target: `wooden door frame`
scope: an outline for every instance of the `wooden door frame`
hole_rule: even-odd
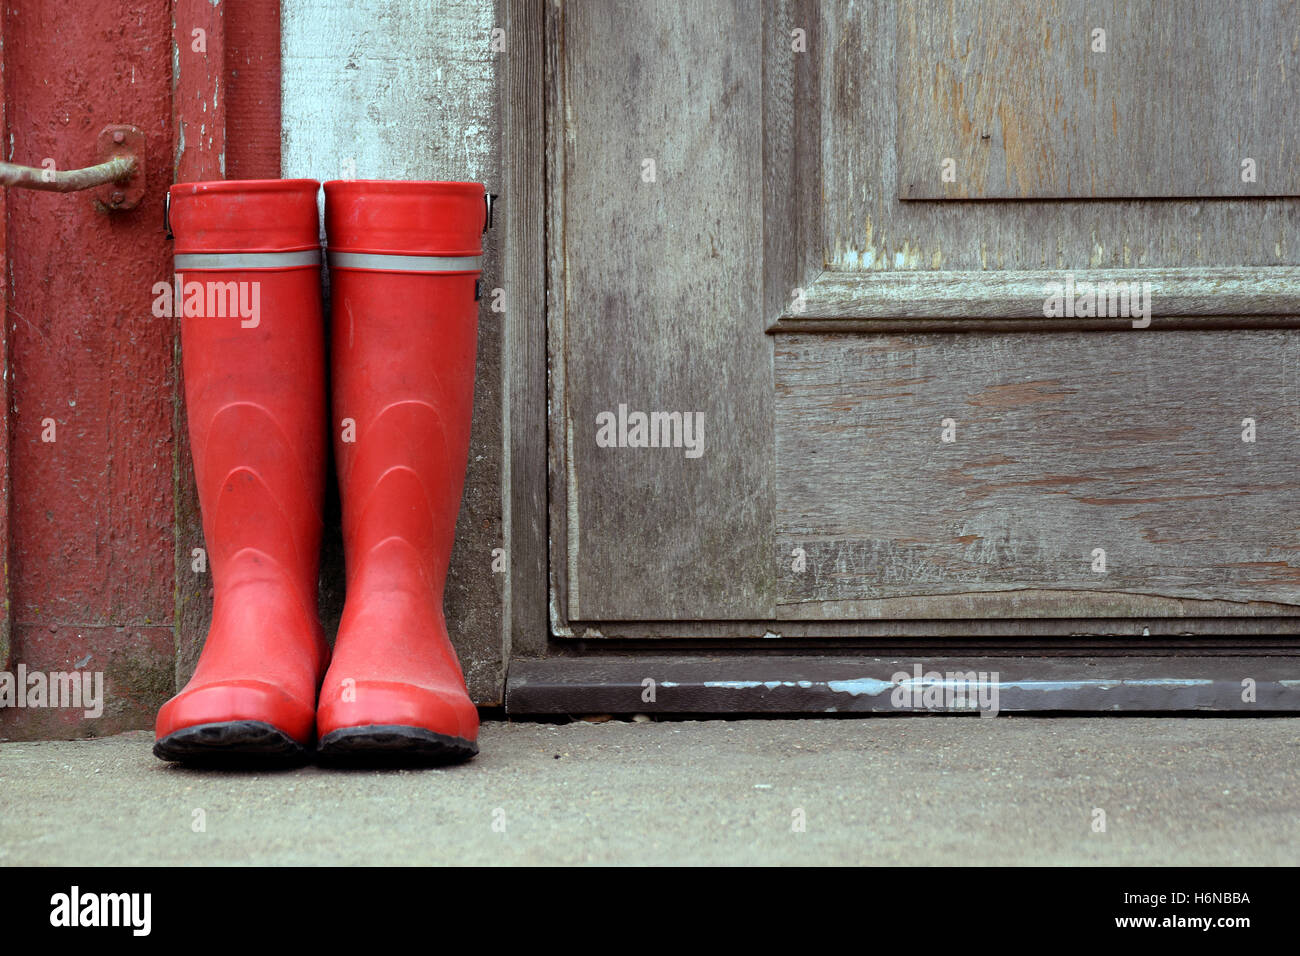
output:
[[[566,464],[553,421],[564,383],[548,370],[563,324],[563,135],[547,118],[562,115],[560,0],[502,4],[512,50],[504,73],[502,140],[507,318],[504,422],[507,465],[503,506],[510,571],[506,597],[506,710],[512,714],[596,712],[721,713],[894,712],[925,707],[899,707],[886,692],[900,671],[999,673],[1003,711],[1282,711],[1299,709],[1300,650],[1293,622],[1210,618],[1177,622],[1184,639],[1136,641],[1117,637],[1126,622],[1079,620],[942,622],[928,621],[786,621],[602,622],[569,620],[564,592],[566,552],[549,544],[564,537]],[[937,330],[961,321],[962,329],[1004,326],[1030,331],[1033,317],[1009,314],[993,288],[936,311],[932,292],[915,273],[883,277],[825,272],[821,248],[821,106],[819,61],[812,56],[784,76],[764,71],[764,303],[773,318],[768,332]],[[1211,307],[1191,270],[1165,270],[1167,327],[1297,327],[1296,270],[1232,270],[1240,300],[1231,319]],[[764,0],[765,34],[786,38],[795,22],[807,31],[810,51],[819,47],[817,6]],[[797,313],[786,307],[792,287],[804,287],[809,308]],[[1269,634],[1244,648],[1235,631]],[[1040,275],[1005,275],[1009,283],[1041,283]]]
[[[10,385],[12,378],[10,366],[8,306],[9,274],[6,197],[4,189],[0,189],[0,404],[0,521],[0,670],[8,670],[10,662],[12,611],[10,580],[11,556],[11,495],[10,472],[11,444],[11,412]],[[4,68],[6,15],[0,9],[0,131],[6,129],[6,72]]]

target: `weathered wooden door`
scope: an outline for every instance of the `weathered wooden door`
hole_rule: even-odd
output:
[[[1211,0],[1175,4],[1000,1],[782,3],[774,0],[616,4],[574,1],[546,6],[545,81],[549,455],[549,644],[514,682],[517,709],[563,708],[537,689],[549,681],[589,685],[553,659],[564,647],[609,661],[727,653],[713,684],[724,685],[758,655],[1032,653],[1281,653],[1292,647],[1300,608],[1300,511],[1294,503],[1300,448],[1300,164],[1293,80],[1300,65],[1300,8],[1267,1],[1234,12]],[[1232,677],[1195,706],[1233,706]],[[751,683],[771,703],[787,673]]]

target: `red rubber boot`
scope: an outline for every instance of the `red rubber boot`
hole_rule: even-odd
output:
[[[437,762],[464,760],[477,753],[478,718],[448,636],[443,611],[443,590],[461,497],[470,439],[477,331],[476,287],[486,206],[483,185],[470,183],[344,181],[327,183],[325,216],[331,275],[333,421],[347,571],[346,599],[331,666],[322,685],[317,717],[321,756],[382,757]]]
[[[235,756],[292,757],[312,746],[316,692],[329,655],[317,615],[317,576],[326,447],[324,334],[320,291],[317,181],[290,180],[189,183],[171,187],[170,221],[175,234],[184,377],[190,435],[207,551],[215,592],[211,625],[193,678],[157,714],[155,754],[164,760],[197,760]]]

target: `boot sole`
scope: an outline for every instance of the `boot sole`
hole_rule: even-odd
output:
[[[362,764],[387,763],[450,764],[468,760],[478,753],[478,744],[462,738],[435,733],[422,728],[398,725],[369,725],[343,728],[330,732],[319,740],[317,752],[323,762]]]
[[[307,748],[273,725],[261,721],[242,720],[202,724],[180,729],[156,741],[153,750],[154,756],[166,761],[190,763],[237,763],[288,764],[303,761],[307,754]]]

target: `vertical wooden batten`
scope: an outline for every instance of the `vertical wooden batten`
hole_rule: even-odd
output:
[[[225,179],[227,134],[226,122],[228,95],[225,36],[229,4],[213,4],[205,0],[173,0],[173,124],[176,134],[173,178],[177,183]],[[195,668],[212,610],[211,574],[192,571],[193,549],[205,546],[186,417],[179,321],[173,323],[174,388],[173,393],[173,482],[175,509],[174,537],[176,686],[184,685]],[[278,4],[267,4],[277,7],[275,44],[278,51]],[[195,31],[201,31],[203,51],[194,49],[200,38]],[[278,176],[279,151],[276,145],[276,168]]]
[[[789,310],[796,288],[806,290],[824,270],[821,236],[821,105],[820,82],[821,15],[818,5],[797,0],[775,0],[763,4],[765,50],[763,60],[763,314],[768,320]],[[799,51],[795,49],[796,30],[803,45]]]
[[[173,0],[173,123],[176,133],[175,182],[192,182],[225,178],[226,154],[226,114],[225,5],[204,0]]]
[[[4,190],[0,189],[0,404],[0,519],[0,669],[6,669],[9,663],[12,606],[10,584],[11,551],[10,498],[10,400],[9,389],[11,378],[9,360],[8,331],[9,327],[8,300],[9,279],[6,199]],[[5,30],[6,8],[0,8],[0,131],[6,129],[6,112],[7,88],[5,70]],[[9,159],[7,154],[0,153],[0,158]]]
[[[500,0],[497,14],[504,27],[508,45],[502,77],[502,119],[500,127],[502,198],[496,229],[501,248],[506,303],[503,369],[503,532],[509,558],[504,613],[504,658],[507,664],[515,654],[544,654],[548,630],[547,579],[546,263],[544,154],[539,148],[545,140],[544,64],[545,0]]]

